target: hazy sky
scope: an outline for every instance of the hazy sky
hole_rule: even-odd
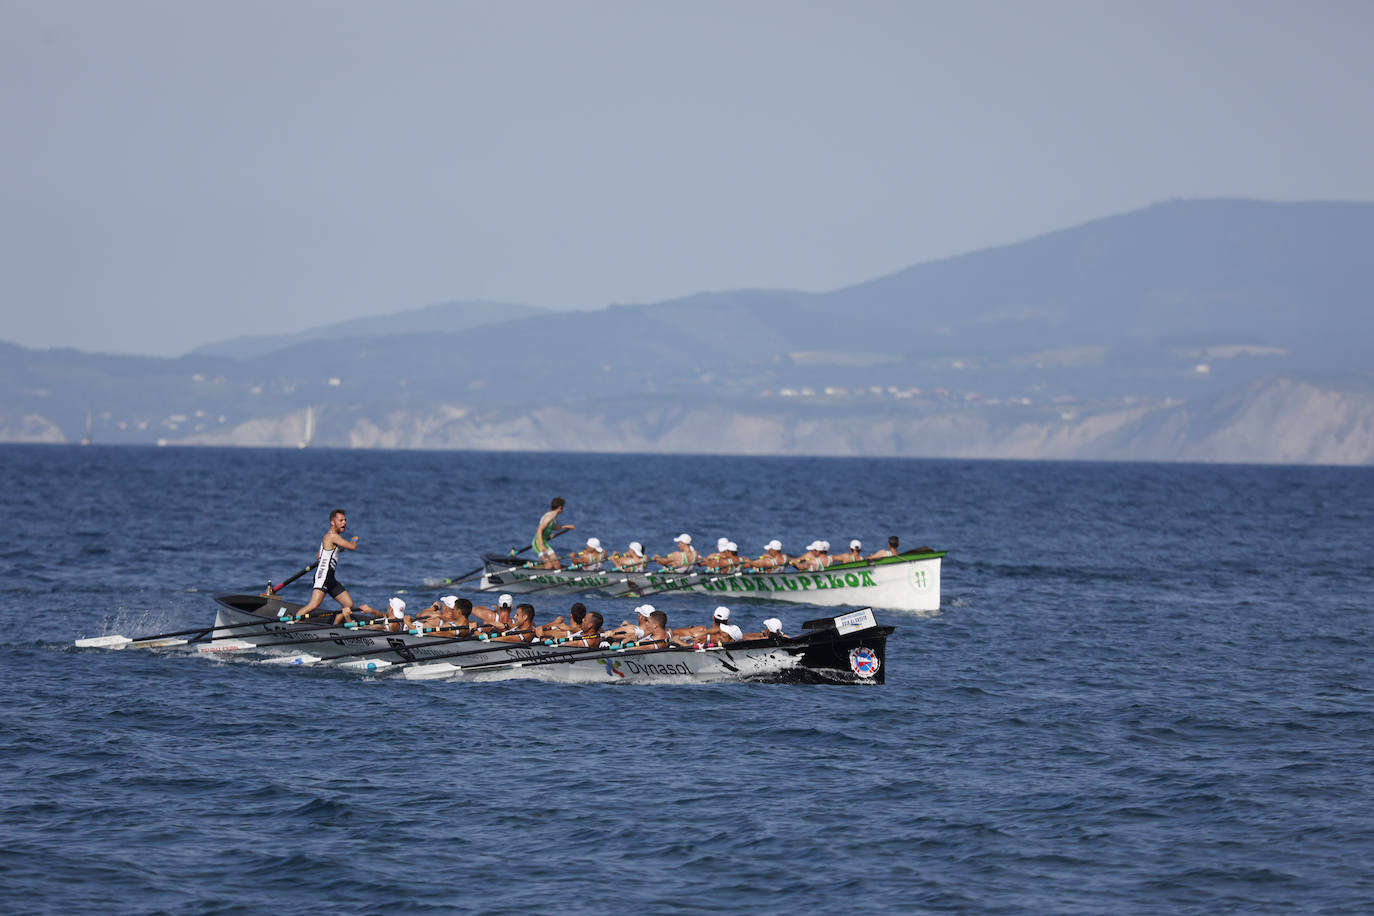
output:
[[[280,332],[454,299],[483,298],[565,308],[661,300],[703,290],[754,287],[830,290],[932,259],[1020,239],[1176,196],[1374,200],[1374,2],[748,2],[563,2],[0,0],[0,339],[32,346],[169,355],[237,334]]]

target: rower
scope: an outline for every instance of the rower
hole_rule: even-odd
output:
[[[654,648],[668,645],[672,642],[673,633],[667,626],[667,613],[650,607],[650,611],[643,628],[643,635],[636,640],[637,645],[647,648]]]
[[[700,565],[719,573],[729,573],[740,567],[744,561],[738,556],[738,545],[734,542],[727,539],[721,539],[718,546],[718,551],[701,560]]]
[[[744,637],[740,628],[729,623],[730,611],[727,607],[718,606],[713,613],[711,626],[696,626],[676,629],[673,633],[673,640],[681,645],[717,645],[727,642],[739,640]]]
[[[493,638],[497,641],[514,642],[533,642],[536,638],[536,628],[534,622],[534,609],[532,605],[527,603],[522,603],[515,608],[513,624],[509,631]]]
[[[763,621],[764,630],[753,633],[743,634],[743,639],[747,640],[756,639],[768,639],[773,640],[789,638],[782,628],[782,621],[778,618],[768,618]]]
[[[604,624],[603,616],[599,612],[589,611],[584,616],[581,629],[569,636],[568,643],[588,647],[598,646],[601,640],[601,629]]]
[[[444,603],[444,608],[439,621],[435,626],[435,631],[447,636],[451,630],[453,635],[461,635],[475,629],[476,622],[472,616],[473,606],[471,601],[465,598],[456,598],[452,604],[448,604],[447,599],[455,596],[445,596]]]
[[[689,572],[699,556],[692,546],[692,540],[689,534],[684,533],[675,538],[677,549],[664,556],[654,555],[653,561],[674,572]]]
[[[478,626],[496,629],[502,631],[510,628],[512,624],[511,616],[514,604],[511,594],[503,594],[499,596],[496,609],[484,606],[474,606],[471,613],[480,621]]]
[[[863,558],[861,551],[862,544],[860,540],[856,539],[852,539],[849,543],[849,547],[848,551],[837,554],[833,557],[834,562],[839,563],[860,562]]]
[[[648,561],[641,543],[634,541],[629,544],[625,554],[613,553],[610,558],[613,565],[619,570],[625,572],[642,572],[646,570]]]
[[[801,555],[792,559],[789,564],[802,571],[809,571],[813,568],[813,564],[820,551],[821,541],[814,541],[807,545],[806,551]]]
[[[394,596],[388,600],[388,609],[383,615],[371,620],[358,622],[358,626],[370,628],[379,627],[388,632],[396,632],[402,629],[410,629],[410,620],[405,614],[406,605],[403,599]],[[335,617],[336,625],[351,623],[351,616],[345,611]]]
[[[776,573],[790,562],[789,558],[783,552],[780,540],[775,539],[765,544],[764,553],[759,558],[744,562],[747,567],[771,573]]]
[[[636,621],[626,620],[619,626],[605,634],[606,639],[614,641],[636,641],[645,636],[648,621],[655,610],[653,606],[648,604],[635,607]]]
[[[566,621],[560,614],[552,622],[536,627],[536,632],[538,636],[546,638],[566,638],[573,633],[581,629],[587,611],[586,606],[580,602],[576,602],[571,607],[569,616],[571,621]]]
[[[583,550],[572,553],[568,556],[569,564],[579,566],[584,570],[595,571],[600,570],[607,555],[598,538],[592,537],[587,539],[586,546]]]
[[[887,548],[879,550],[869,555],[866,559],[870,560],[896,556],[900,553],[898,536],[893,535],[888,538],[888,544]]]
[[[531,545],[537,556],[537,561],[546,569],[560,569],[558,555],[549,544],[556,531],[573,530],[575,526],[570,524],[557,525],[557,521],[564,509],[566,504],[562,497],[555,497],[551,502],[551,508],[540,519]]]

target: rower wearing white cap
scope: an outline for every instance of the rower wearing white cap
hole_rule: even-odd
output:
[[[805,553],[792,559],[790,563],[798,569],[805,571],[810,571],[814,569],[814,564],[820,552],[822,542],[818,540],[808,544]]]
[[[747,640],[754,639],[768,639],[772,640],[789,638],[782,628],[782,621],[778,618],[774,617],[763,620],[763,629],[758,632],[744,634],[743,638]]]
[[[783,551],[780,540],[775,539],[770,541],[765,545],[763,554],[756,559],[746,561],[746,566],[774,574],[791,561]]]
[[[718,606],[713,613],[713,635],[718,634],[717,642],[738,641],[744,637],[740,627],[730,623],[730,610],[723,606]]]
[[[861,541],[857,539],[852,539],[849,543],[849,548],[847,551],[835,554],[833,557],[834,562],[841,563],[860,562],[863,558],[861,551],[862,545]]]
[[[741,639],[743,635],[740,627],[730,624],[730,609],[719,605],[713,612],[711,624],[707,626],[696,626],[675,629],[673,633],[674,642],[684,645],[718,645],[722,643]]]
[[[570,554],[568,559],[570,564],[580,567],[585,570],[600,570],[607,555],[598,538],[592,537],[587,539],[585,549]]]
[[[625,572],[642,572],[647,569],[648,559],[640,542],[634,541],[628,545],[626,554],[614,553],[610,556],[612,564],[618,569]]]
[[[393,597],[389,599],[387,611],[379,617],[368,623],[359,625],[372,627],[379,626],[389,632],[395,632],[409,627],[409,621],[405,614],[406,603],[400,597]],[[351,622],[351,616],[348,611],[342,611],[335,618],[335,625]]]
[[[732,573],[742,567],[746,562],[739,557],[738,550],[738,545],[732,541],[722,539],[719,552],[701,560],[700,565],[724,574]]]
[[[689,534],[684,533],[675,538],[677,550],[665,555],[654,555],[653,561],[675,572],[688,572],[697,561],[698,555],[692,546],[692,540]]]
[[[498,630],[510,629],[512,622],[511,614],[514,606],[513,597],[509,594],[503,594],[498,597],[497,607],[493,609],[485,606],[473,606],[472,615],[482,625]]]
[[[655,610],[654,606],[645,604],[635,607],[635,619],[622,621],[621,625],[605,633],[606,639],[614,641],[637,641],[646,635],[649,621]]]

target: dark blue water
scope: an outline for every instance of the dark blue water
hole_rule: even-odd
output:
[[[1374,909],[1374,469],[865,460],[0,447],[0,605],[6,697],[0,705],[0,908],[9,913],[597,912],[1364,913]],[[551,495],[565,495],[578,535],[663,549],[683,529],[708,542],[725,534],[752,551],[774,536],[791,546],[859,537],[873,550],[889,534],[947,549],[941,614],[878,616],[893,625],[885,687],[474,685],[210,659],[182,650],[82,651],[69,646],[77,636],[152,633],[210,622],[213,592],[261,588],[308,563],[333,506],[345,507],[361,548],[339,567],[354,596],[375,604],[427,577],[467,571],[482,550],[523,544]],[[670,595],[655,599],[677,624],[705,618],[715,602]],[[804,607],[739,604],[747,624],[776,613],[791,628],[814,614]],[[537,604],[543,615],[567,609],[562,598]],[[633,602],[601,608],[619,620]]]

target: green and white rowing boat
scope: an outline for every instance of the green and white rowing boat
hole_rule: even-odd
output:
[[[711,595],[723,600],[753,599],[823,606],[865,606],[899,611],[928,612],[939,610],[941,563],[946,551],[918,550],[880,559],[834,564],[823,571],[805,572],[791,569],[777,572],[746,571],[720,572],[704,569],[682,572],[627,572],[603,569],[545,570],[512,558],[489,554],[478,591],[502,591],[517,594],[544,592],[550,595],[577,594],[638,598],[655,594],[677,592]]]

